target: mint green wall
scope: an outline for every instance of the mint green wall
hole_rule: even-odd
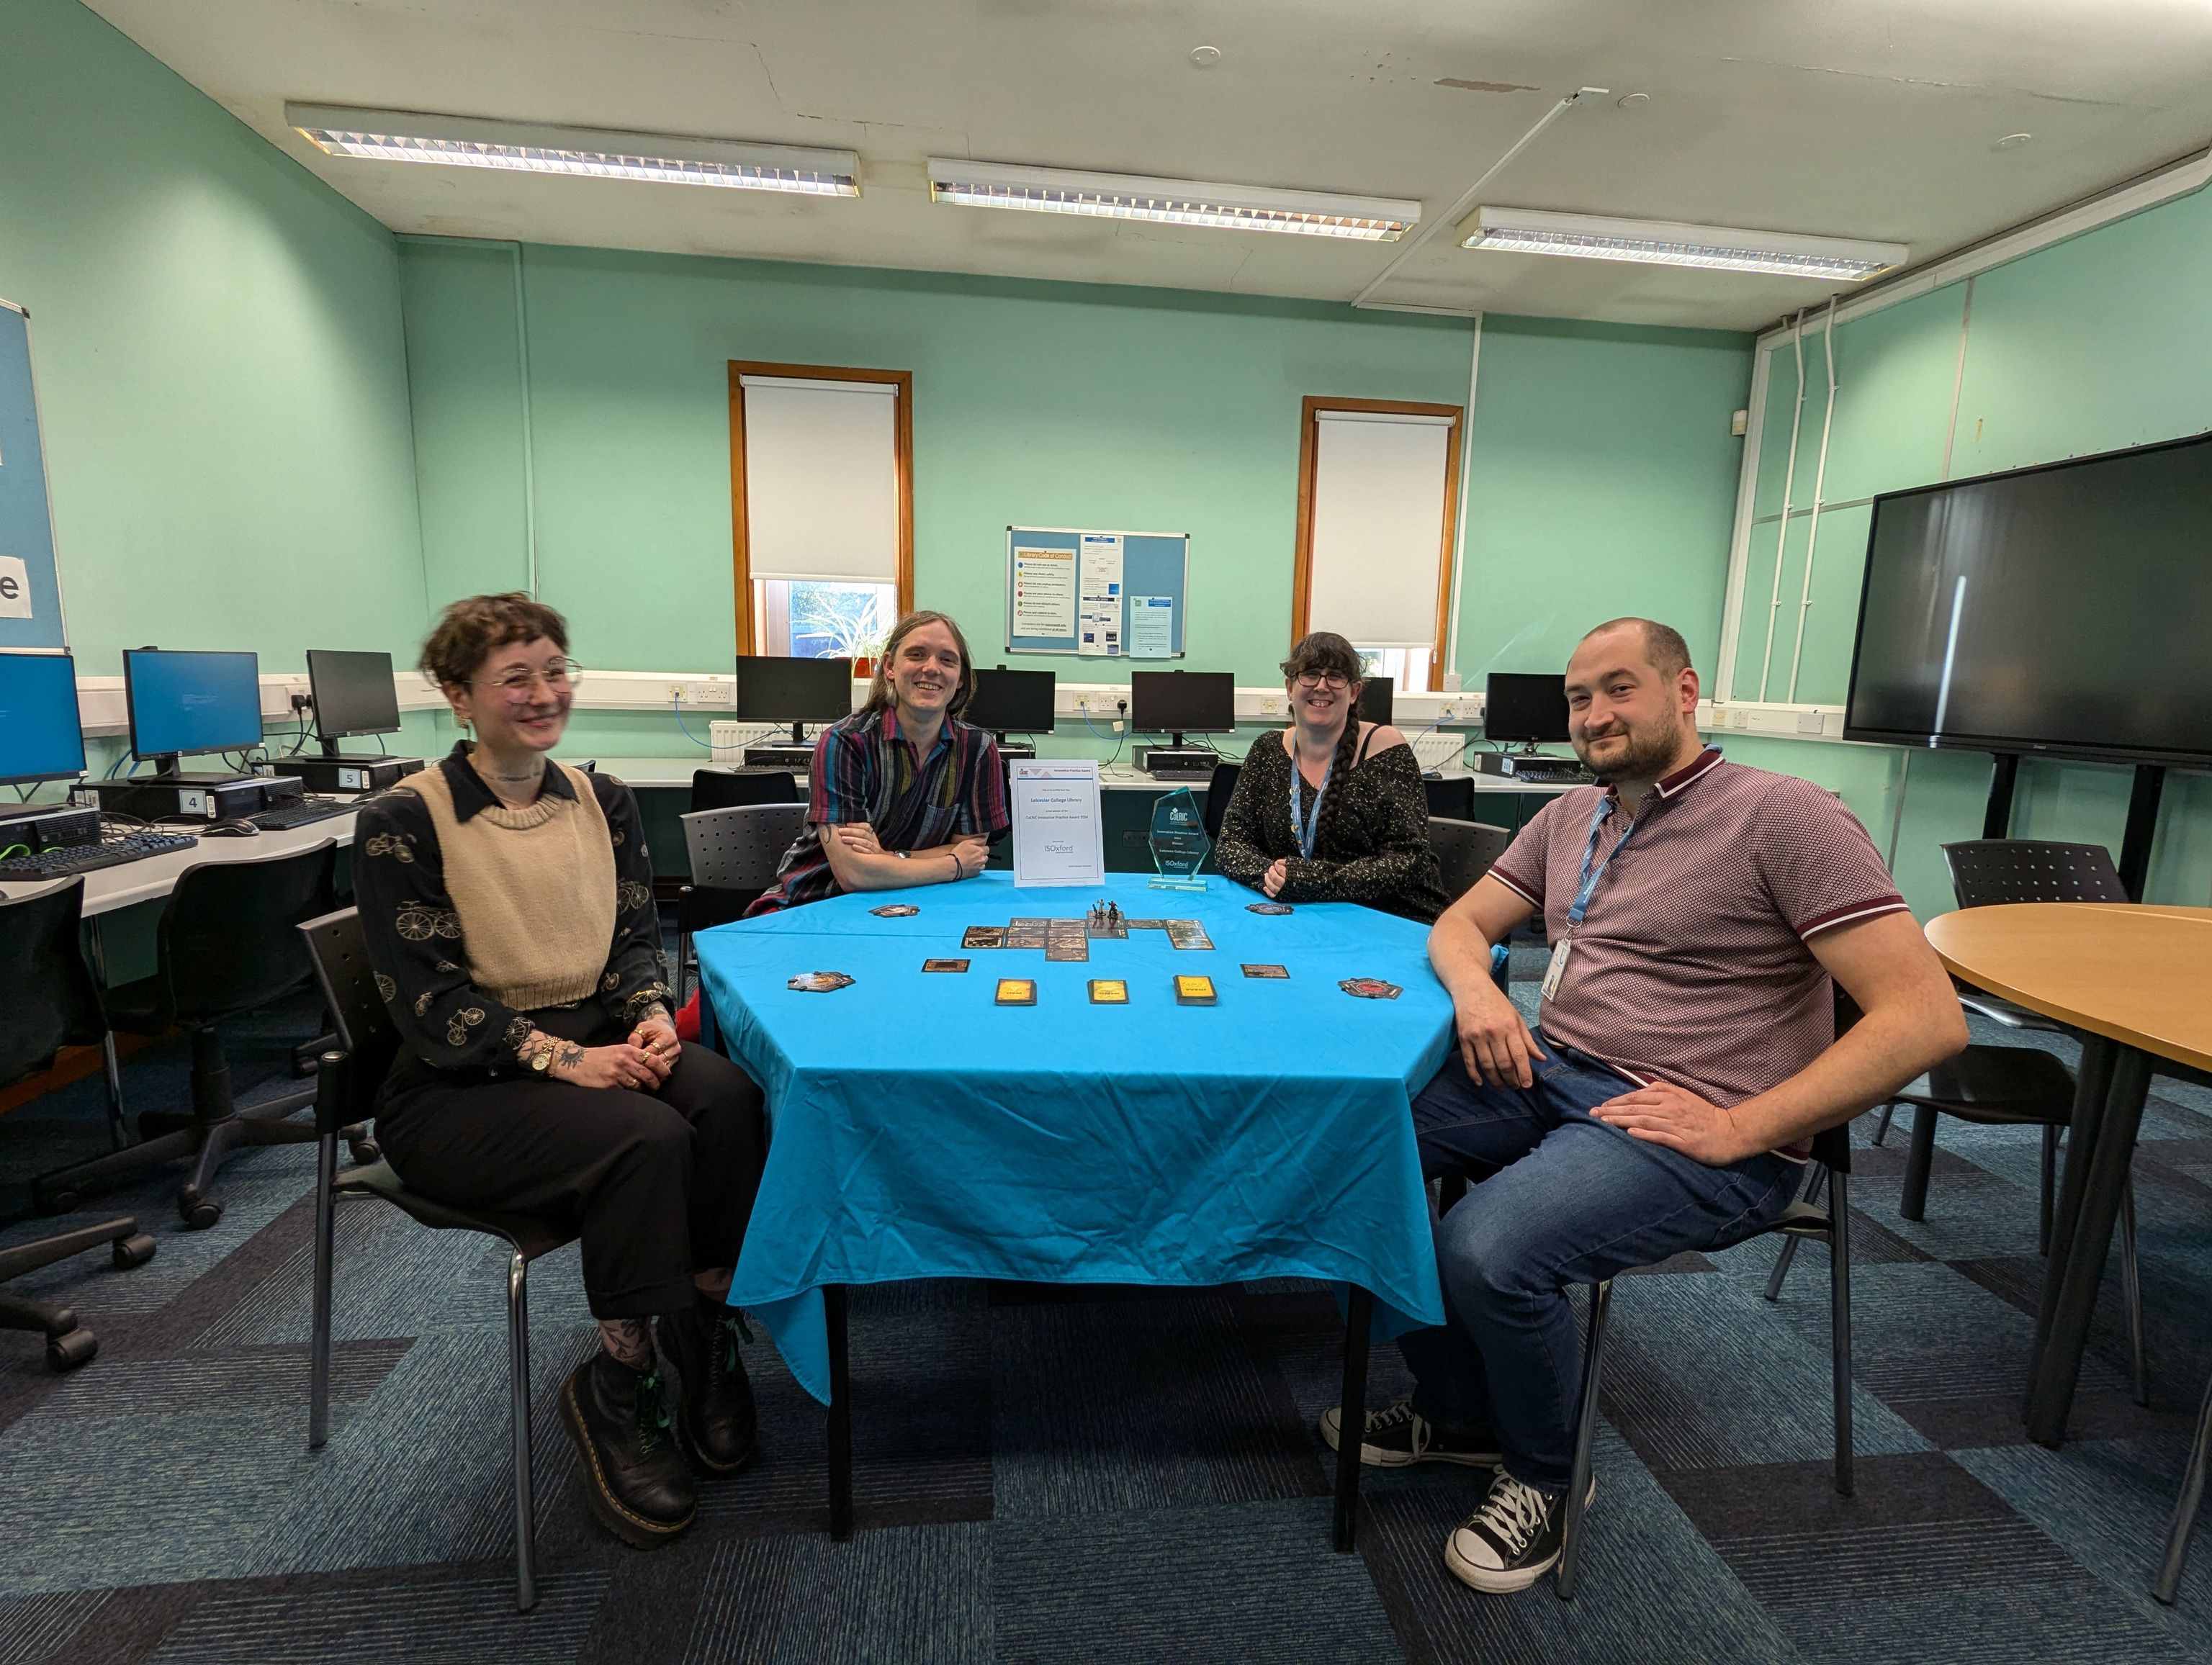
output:
[[[2212,428],[2212,318],[2203,306],[2203,275],[2212,267],[2212,195],[2185,197],[1935,292],[1841,324],[1836,333],[1837,395],[1797,700],[1839,705],[1845,698],[1872,494],[2194,433]],[[1952,905],[1939,844],[1978,836],[1990,765],[1982,754],[1917,754],[1912,762],[1896,865],[1906,894],[1923,916]],[[1788,342],[1771,351],[1755,512],[1735,660],[1735,698],[1758,699],[1796,378]],[[2012,829],[2016,835],[2103,843],[2118,853],[2130,779],[2120,766],[2033,761],[2023,765]],[[1730,754],[1811,778],[1839,790],[1887,845],[1904,754],[1889,748],[1735,738]],[[1806,340],[1805,399],[1782,572],[1783,599],[1766,698],[1785,699],[1827,387],[1824,348],[1817,333]],[[2148,899],[2203,905],[2212,889],[2212,775],[2171,772],[2147,888]]]
[[[0,294],[29,308],[65,608],[81,675],[120,674],[119,649],[141,644],[255,650],[267,669],[301,669],[307,645],[405,651],[419,638],[425,615],[395,246],[388,233],[88,10],[61,0],[0,0]]]
[[[1315,393],[1465,404],[1474,332],[1467,321],[1225,296],[531,246],[520,251],[541,593],[572,616],[578,657],[607,669],[715,669],[732,654],[726,362],[732,359],[907,369],[915,372],[915,601],[960,617],[982,663],[1003,658],[1005,529],[1008,523],[1190,530],[1189,665],[1267,682],[1288,642],[1301,399]],[[1658,610],[1710,648],[1717,620],[1738,445],[1726,428],[1748,384],[1749,343],[1743,336],[1497,318],[1486,319],[1474,433],[1462,661],[1467,673],[1557,664],[1588,624],[1624,610]],[[508,247],[405,238],[400,242],[424,542],[432,601],[521,582],[526,567],[522,380],[515,340],[516,254]],[[613,755],[683,751],[668,720],[584,713],[577,743]],[[1076,680],[1103,680],[1100,662],[1042,657],[1016,661]]]

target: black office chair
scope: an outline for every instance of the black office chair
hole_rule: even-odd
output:
[[[694,771],[689,810],[694,812],[767,803],[795,803],[803,802],[795,773],[787,771],[738,772],[726,769],[704,768]]]
[[[684,999],[692,959],[691,941],[696,931],[738,919],[774,881],[782,857],[805,824],[807,807],[796,802],[734,806],[725,809],[691,812],[682,816],[691,881],[678,892],[678,997]]]
[[[0,965],[6,967],[4,992],[0,994],[0,1089],[52,1067],[61,1046],[97,1044],[108,1032],[95,984],[82,955],[79,935],[83,881],[75,876],[52,888],[0,902]],[[156,1252],[154,1239],[139,1232],[134,1218],[123,1217],[27,1243],[0,1247],[0,1284],[106,1244],[118,1269],[144,1264]],[[70,1308],[0,1291],[0,1329],[44,1333],[46,1363],[56,1372],[77,1368],[95,1356],[99,1342]]]
[[[1221,827],[1241,774],[1242,763],[1224,760],[1216,762],[1207,786],[1206,801],[1202,814],[1202,825],[1209,841],[1218,843]]]
[[[1474,820],[1474,792],[1472,776],[1458,776],[1446,778],[1425,778],[1423,782],[1430,816],[1466,821]]]
[[[34,1201],[46,1211],[69,1210],[85,1195],[177,1158],[191,1159],[177,1203],[186,1226],[204,1230],[219,1220],[223,1205],[208,1193],[222,1162],[235,1147],[312,1141],[313,1128],[286,1120],[315,1097],[312,1087],[274,1097],[243,1109],[235,1106],[217,1022],[272,1004],[309,984],[312,970],[294,927],[332,905],[336,842],[327,839],[312,848],[283,855],[199,864],[180,875],[158,926],[158,970],[154,976],[108,990],[105,1002],[111,1024],[123,1032],[158,1036],[179,1025],[188,1032],[191,1050],[191,1113],[144,1112],[138,1117],[143,1142],[43,1176],[33,1182]],[[368,1151],[364,1129],[348,1130],[358,1155]]]
[[[530,1263],[574,1240],[574,1233],[544,1218],[453,1208],[410,1190],[387,1163],[337,1170],[337,1141],[356,1117],[368,1115],[401,1044],[382,1002],[363,944],[357,909],[346,909],[297,927],[337,1028],[340,1047],[323,1056],[318,1073],[313,1135],[319,1141],[313,1248],[314,1281],[311,1342],[309,1449],[319,1450],[327,1442],[336,1199],[341,1196],[373,1197],[396,1207],[428,1228],[474,1232],[499,1238],[509,1247],[507,1281],[510,1347],[510,1416],[516,1523],[517,1608],[527,1611],[537,1602],[526,1269]]]
[[[1430,845],[1437,857],[1448,902],[1456,902],[1486,873],[1510,844],[1512,834],[1506,829],[1469,820],[1431,815],[1427,825]]]
[[[1848,1202],[1850,1149],[1848,1124],[1816,1135],[1812,1141],[1814,1168],[1802,1196],[1768,1226],[1711,1246],[1716,1251],[1769,1235],[1784,1238],[1784,1250],[1767,1288],[1767,1299],[1778,1300],[1782,1276],[1799,1240],[1822,1238],[1831,1247],[1832,1385],[1834,1423],[1833,1485],[1839,1496],[1850,1497],[1854,1492]],[[1589,1286],[1583,1374],[1555,1591],[1561,1600],[1571,1600],[1577,1579],[1583,1514],[1587,1505],[1612,1284],[1609,1280]],[[1826,1204],[1814,1201],[1815,1194],[1826,1189]]]

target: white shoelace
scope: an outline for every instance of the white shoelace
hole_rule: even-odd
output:
[[[1370,1415],[1368,1420],[1366,1432],[1369,1437],[1388,1433],[1402,1425],[1412,1424],[1411,1450],[1417,1457],[1425,1450],[1429,1441],[1429,1426],[1412,1408],[1409,1402],[1400,1402]]]
[[[1550,1504],[1545,1495],[1500,1470],[1483,1506],[1466,1523],[1470,1528],[1483,1528],[1500,1547],[1504,1561],[1509,1564],[1525,1550],[1544,1524]]]

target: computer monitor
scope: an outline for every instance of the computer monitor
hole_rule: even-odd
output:
[[[1178,748],[1185,733],[1231,733],[1235,730],[1234,673],[1176,671],[1132,671],[1131,675],[1131,725],[1138,733],[1171,734]]]
[[[1363,720],[1377,724],[1388,724],[1393,721],[1394,677],[1376,675],[1363,679],[1357,715]]]
[[[0,784],[20,784],[59,779],[75,781],[85,769],[85,755],[72,657],[67,655],[0,652]]]
[[[1054,728],[1055,674],[1048,670],[1011,670],[1000,665],[994,669],[976,669],[975,692],[960,714],[962,720],[1004,736],[1009,733],[1034,734],[1049,732]]]
[[[834,722],[852,713],[852,662],[848,659],[738,655],[735,663],[737,719],[744,723],[790,723],[792,745],[805,745],[802,725],[805,722]]]
[[[251,652],[168,651],[148,649],[125,651],[124,659],[131,749],[137,758],[161,760],[164,769],[172,768],[179,755],[236,750],[258,745],[263,739],[257,656]]]
[[[308,650],[306,656],[314,709],[315,728],[325,757],[341,756],[338,742],[343,737],[392,733],[401,728],[392,657],[387,652]]]
[[[1486,677],[1484,726],[1486,736],[1492,741],[1519,742],[1532,748],[1537,742],[1564,742],[1570,739],[1564,675],[1493,673]]]

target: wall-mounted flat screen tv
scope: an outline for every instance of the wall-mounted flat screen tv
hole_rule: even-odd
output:
[[[1846,739],[2144,762],[2201,764],[2212,758],[2212,711],[2202,692],[2212,651],[2212,434],[1878,497],[1874,506],[1844,730]]]

